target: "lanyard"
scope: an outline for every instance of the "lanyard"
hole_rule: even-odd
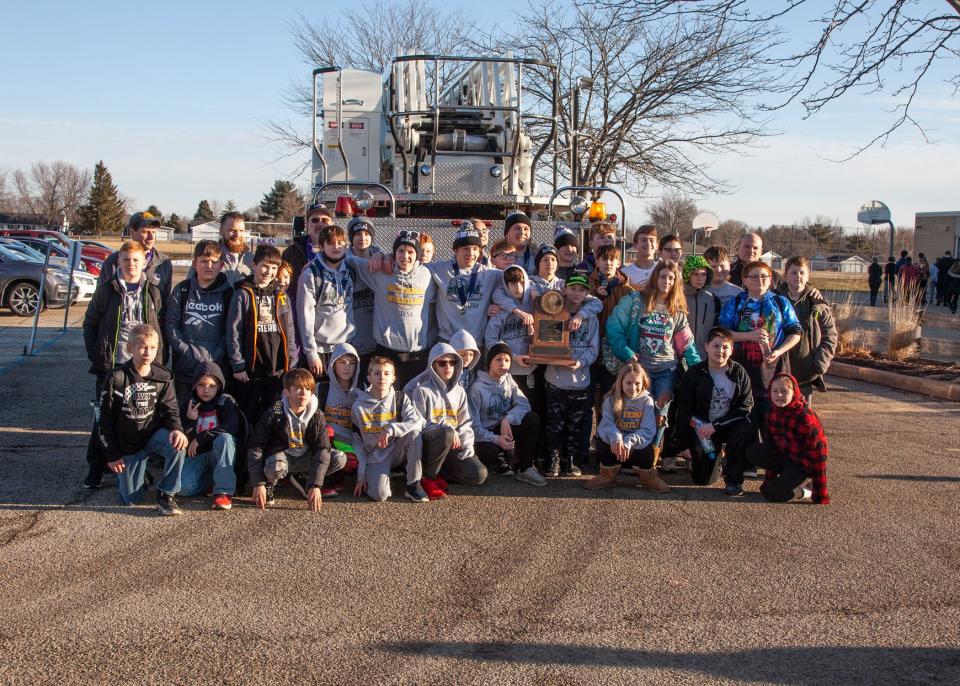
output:
[[[456,260],[452,261],[452,267],[456,284],[458,298],[462,308],[466,305],[469,295],[475,291],[477,278],[479,271],[479,264],[474,264],[471,271],[469,285],[465,290]]]

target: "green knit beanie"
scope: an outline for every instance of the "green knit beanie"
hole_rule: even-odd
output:
[[[691,255],[686,258],[683,266],[682,275],[684,282],[689,283],[690,275],[694,270],[701,269],[707,269],[709,273],[711,270],[710,265],[704,257],[700,255]]]

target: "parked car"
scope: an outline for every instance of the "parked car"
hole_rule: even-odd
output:
[[[108,254],[112,253],[113,249],[103,243],[97,241],[86,239],[79,239],[81,243],[85,245],[100,248],[108,252]]]
[[[44,283],[43,307],[63,307],[68,300],[69,274],[66,270],[56,269],[48,269],[46,281],[42,280],[43,264],[0,245],[0,305],[9,309],[15,314],[25,316],[33,314],[40,303],[40,283]],[[74,283],[72,295],[76,296],[79,292],[79,284]]]
[[[0,230],[0,236],[7,236],[26,242],[24,239],[38,239],[53,242],[61,246],[64,250],[69,251],[72,240],[60,231],[41,229],[21,229],[17,230],[9,229]],[[89,245],[82,245],[81,259],[84,263],[88,272],[94,276],[98,276],[103,262],[112,252],[109,248]]]
[[[77,303],[90,301],[97,286],[97,279],[86,272],[84,264],[81,262],[78,269],[74,270],[73,280],[78,289],[77,296],[72,302]],[[32,260],[42,264],[46,260],[46,255],[38,250],[20,241],[9,238],[0,237],[0,246],[21,254]],[[48,264],[55,268],[69,271],[69,264],[66,257],[51,257]],[[52,246],[59,255],[62,250],[58,243]]]

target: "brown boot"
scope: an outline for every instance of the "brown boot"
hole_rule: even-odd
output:
[[[621,468],[619,465],[611,467],[600,466],[599,475],[583,483],[583,487],[590,490],[597,490],[614,487],[617,483],[617,476]]]
[[[670,487],[661,479],[657,473],[656,468],[649,469],[637,469],[636,472],[639,478],[639,482],[638,486],[656,493],[666,493],[670,491]]]

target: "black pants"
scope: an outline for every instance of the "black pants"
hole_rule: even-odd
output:
[[[795,489],[807,480],[808,476],[801,466],[785,458],[773,443],[763,443],[750,446],[747,450],[746,455],[749,462],[756,466],[776,472],[778,476],[772,480],[765,480],[760,488],[762,495],[771,502],[787,502],[794,498]]]
[[[654,462],[654,452],[651,444],[643,448],[636,448],[631,450],[627,461],[621,462],[613,453],[610,445],[598,438],[597,437],[596,444],[598,460],[603,467],[612,467],[616,466],[629,467],[636,467],[642,469],[652,469]]]
[[[540,420],[538,415],[531,411],[526,414],[520,424],[510,424],[515,443],[515,449],[508,451],[502,450],[495,442],[477,441],[475,445],[475,450],[479,458],[488,469],[493,468],[504,462],[514,469],[521,472],[525,471],[532,466],[536,457],[540,430]],[[499,436],[501,428],[499,423],[491,430]]]
[[[956,314],[958,306],[958,299],[960,299],[960,292],[955,291],[951,291],[946,294],[944,298],[944,304],[950,309],[951,313]]]
[[[561,389],[547,383],[546,395],[547,407],[547,436],[549,459],[559,459],[562,466],[578,465],[584,467],[588,458],[592,418],[592,385],[585,389]]]
[[[880,284],[869,284],[870,296],[870,305],[875,306],[879,294]]]
[[[722,445],[726,447],[726,467],[724,471],[725,480],[729,483],[742,483],[744,472],[749,465],[746,455],[749,447],[758,443],[759,439],[757,428],[747,419],[740,419],[718,428],[711,438],[718,452]],[[699,440],[691,426],[688,436],[692,459],[691,470],[695,483],[705,485],[716,481],[715,466],[704,453]]]
[[[96,374],[95,384],[94,409],[94,420],[91,431],[91,435],[88,444],[86,459],[91,472],[99,470],[99,473],[103,473],[106,469],[107,463],[106,455],[99,437],[99,408],[100,398],[107,376],[107,372]]]
[[[407,352],[395,351],[378,344],[374,353],[379,356],[384,356],[393,360],[396,368],[396,375],[397,379],[395,384],[396,388],[403,388],[409,381],[420,373],[426,368],[428,357],[428,351]]]
[[[486,468],[476,456],[464,458],[461,450],[454,450],[452,447],[455,434],[455,430],[448,425],[431,427],[422,432],[420,436],[422,443],[421,463],[424,476],[431,479],[440,474],[451,482],[470,485],[480,485],[486,480],[488,473]]]
[[[282,380],[280,376],[272,376],[264,378],[256,378],[246,382],[234,382],[233,391],[239,408],[246,418],[251,427],[255,426],[257,422],[267,409],[282,398]]]
[[[545,365],[539,365],[530,376],[533,382],[533,387],[528,391],[528,387],[522,389],[530,402],[532,410],[537,414],[539,418],[544,419],[548,417],[547,411],[546,394]],[[546,434],[546,422],[541,420],[538,444],[538,460],[545,461],[548,450]]]

